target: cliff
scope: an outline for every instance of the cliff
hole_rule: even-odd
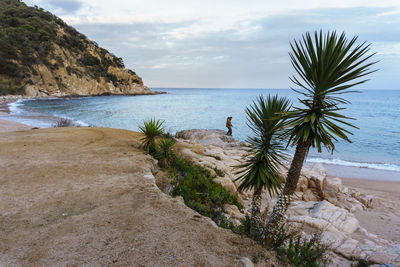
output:
[[[6,0],[0,2],[0,95],[17,94],[35,97],[81,95],[122,94],[156,94],[144,85],[142,79],[131,70],[126,69],[122,60],[95,43],[56,16],[37,7],[29,7],[19,0]]]

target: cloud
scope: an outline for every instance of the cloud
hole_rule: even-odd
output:
[[[32,5],[37,5],[54,13],[60,16],[71,15],[77,14],[75,13],[85,6],[85,4],[83,0],[29,0],[25,3]]]
[[[290,49],[289,43],[300,38],[306,32],[322,29],[326,31],[330,30],[345,31],[348,37],[359,35],[359,41],[366,41],[372,43],[371,52],[377,51],[376,59],[381,59],[380,66],[381,71],[374,74],[373,80],[366,85],[371,88],[392,82],[392,87],[397,87],[400,81],[396,80],[398,68],[393,66],[400,66],[400,16],[395,16],[400,8],[400,1],[377,1],[352,0],[302,1],[288,0],[285,6],[279,2],[267,3],[261,0],[253,0],[252,5],[238,0],[201,0],[197,1],[175,0],[166,1],[150,0],[143,2],[115,0],[111,3],[104,0],[82,0],[77,2],[41,0],[59,6],[71,4],[63,7],[65,14],[61,17],[87,36],[123,59],[126,65],[136,71],[149,86],[210,87],[258,87],[287,88],[291,85],[288,77],[294,73],[287,53]]]

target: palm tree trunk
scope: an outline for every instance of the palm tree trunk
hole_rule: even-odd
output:
[[[261,210],[261,204],[262,196],[261,198],[262,188],[258,188],[260,189],[255,190],[252,200],[251,221],[251,231],[258,234],[260,233],[262,234],[264,230],[264,223],[262,219]]]
[[[295,154],[288,172],[286,181],[285,185],[278,198],[278,200],[274,207],[273,211],[268,220],[265,231],[265,245],[269,248],[271,248],[275,238],[279,233],[285,222],[285,214],[289,206],[291,201],[291,197],[294,193],[298,182],[303,164],[311,143],[307,141],[307,142],[301,141],[297,144]]]

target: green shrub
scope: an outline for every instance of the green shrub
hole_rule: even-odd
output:
[[[328,246],[321,243],[320,234],[313,234],[310,239],[303,238],[300,233],[300,229],[294,229],[287,231],[282,229],[280,234],[277,237],[273,246],[274,250],[275,250],[279,260],[285,265],[289,265],[301,267],[317,267],[326,266],[329,262],[329,258],[327,254]]]
[[[81,60],[82,64],[86,65],[87,66],[96,66],[100,64],[100,63],[99,59],[93,56],[89,53],[85,53],[82,57]]]
[[[179,195],[183,197],[185,204],[205,216],[212,218],[220,219],[222,209],[224,204],[232,204],[238,206],[239,209],[244,208],[237,198],[226,189],[219,184],[212,182],[213,178],[208,170],[203,167],[196,165],[181,157],[176,157],[172,165],[174,169],[175,179],[173,183],[174,187],[172,193],[174,196]]]

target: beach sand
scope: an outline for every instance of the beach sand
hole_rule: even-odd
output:
[[[350,188],[353,188],[362,193],[368,195],[372,195],[380,200],[381,204],[373,209],[369,208],[362,211],[358,211],[354,213],[356,217],[360,222],[360,226],[364,228],[368,231],[375,234],[387,240],[390,240],[396,243],[400,244],[400,182],[355,179],[343,178],[342,180],[344,185]]]
[[[33,128],[33,127],[28,125],[16,122],[5,120],[1,119],[1,116],[0,119],[0,132],[7,132],[20,131],[29,130]],[[0,116],[3,115],[1,114],[0,114]]]

